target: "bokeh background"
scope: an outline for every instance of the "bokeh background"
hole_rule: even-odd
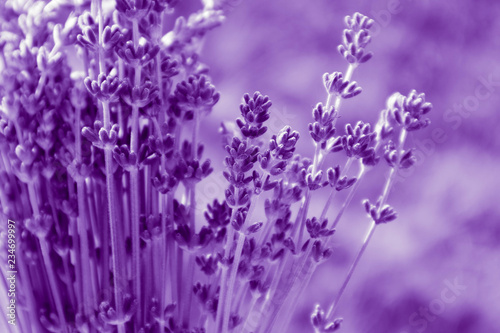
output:
[[[342,332],[475,332],[499,332],[498,317],[500,306],[500,153],[500,1],[484,0],[383,0],[379,1],[301,0],[253,0],[236,3],[223,26],[208,34],[202,58],[210,67],[213,80],[222,96],[211,117],[204,124],[204,138],[211,141],[216,135],[221,121],[233,121],[238,115],[241,95],[258,90],[270,96],[273,102],[270,130],[275,132],[287,124],[302,133],[298,151],[305,156],[312,157],[313,147],[307,129],[313,107],[327,98],[320,78],[324,72],[345,71],[346,63],[335,49],[341,41],[344,16],[358,11],[375,19],[374,36],[370,49],[375,55],[372,60],[357,69],[353,77],[364,89],[361,95],[342,104],[339,131],[348,122],[364,121],[374,123],[388,96],[397,90],[406,95],[412,88],[425,93],[434,108],[430,115],[432,123],[428,128],[410,135],[406,145],[417,147],[418,165],[401,175],[388,200],[401,216],[396,221],[378,228],[338,308],[338,315],[345,318]],[[380,165],[369,173],[336,233],[333,257],[318,270],[302,296],[289,332],[310,332],[309,317],[317,301],[326,308],[335,295],[363,239],[370,222],[360,204],[362,198],[377,200],[388,170]],[[207,198],[216,192],[222,164],[218,164],[218,172],[204,185]],[[318,212],[326,199],[326,192],[319,192],[311,212]],[[326,166],[345,163],[339,154],[328,159]],[[209,154],[223,156],[222,148],[212,145]],[[181,12],[198,6],[185,1],[179,8]]]

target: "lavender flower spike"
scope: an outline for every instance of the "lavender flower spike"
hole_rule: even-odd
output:
[[[427,117],[432,107],[424,94],[411,91],[408,95],[392,94],[375,127],[361,120],[346,125],[341,115],[350,111],[352,100],[374,97],[362,93],[361,83],[370,90],[369,78],[352,79],[356,68],[373,58],[369,48],[376,22],[359,13],[346,17],[339,52],[347,67],[343,73],[337,70],[322,75],[326,96],[321,102],[309,100],[306,92],[294,101],[313,107],[306,140],[296,129],[302,126],[285,121],[273,132],[281,114],[269,97],[258,91],[243,95],[240,107],[231,107],[223,72],[217,68],[212,78],[208,66],[218,66],[202,48],[220,44],[207,36],[224,22],[236,2],[228,0],[202,0],[200,9],[184,18],[186,3],[177,11],[176,0],[117,0],[114,6],[99,0],[76,2],[8,0],[0,3],[0,230],[0,258],[5,263],[0,288],[6,296],[0,302],[7,315],[0,316],[2,332],[38,332],[245,333],[293,332],[300,302],[318,267],[337,254],[339,232],[336,228],[350,204],[368,171],[389,172],[378,199],[363,202],[371,227],[327,312],[318,304],[309,319],[315,333],[340,332],[342,323],[354,322],[349,314],[345,320],[335,317],[339,302],[377,226],[393,223],[404,211],[388,200],[398,172],[416,166],[418,153],[405,139],[431,124]],[[227,110],[233,112],[234,123],[223,121],[223,149],[213,144],[214,119]],[[380,180],[374,175],[367,187]],[[239,90],[236,79],[232,91]],[[362,195],[373,196],[369,189]]]

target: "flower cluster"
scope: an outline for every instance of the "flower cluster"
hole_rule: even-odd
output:
[[[352,78],[355,69],[373,56],[366,49],[371,39],[372,20],[359,13],[347,17],[340,52],[348,64],[346,72],[326,73],[323,78],[327,101],[315,104],[309,129],[315,153],[305,158],[296,152],[299,133],[286,125],[278,133],[269,133],[266,124],[272,114],[271,98],[258,92],[244,95],[233,133],[224,125],[224,192],[208,196],[199,186],[208,182],[214,169],[200,137],[201,125],[221,98],[200,53],[206,34],[223,23],[229,1],[202,1],[204,7],[187,18],[175,15],[176,0],[117,0],[114,9],[103,8],[102,1],[83,1],[76,4],[41,1],[7,1],[0,5],[0,97],[0,205],[2,218],[17,221],[17,263],[20,303],[17,322],[22,332],[158,332],[181,333],[273,332],[286,331],[299,297],[318,266],[332,256],[331,240],[365,173],[379,163],[391,171],[377,204],[363,203],[372,221],[368,236],[351,269],[355,268],[376,226],[396,220],[395,210],[386,202],[397,170],[411,167],[416,160],[412,149],[405,147],[406,133],[426,127],[431,104],[413,90],[407,97],[397,93],[390,97],[375,128],[361,121],[345,125],[345,133],[336,136],[341,104],[359,95],[363,89]],[[339,331],[342,320],[333,318],[341,296],[352,274],[351,270],[326,314],[318,304],[310,320],[316,333]],[[320,214],[312,214],[311,201],[321,200],[323,190],[330,194]],[[337,192],[347,193],[336,214],[328,214]],[[328,162],[342,153],[347,161],[344,167]],[[164,32],[166,18],[176,19],[172,31]],[[11,255],[12,247],[2,239],[0,247]]]
[[[343,33],[343,43],[339,45],[338,50],[348,63],[353,64],[357,64],[364,63],[371,59],[373,55],[372,52],[366,52],[365,47],[371,42],[370,28],[375,24],[373,20],[359,13],[356,13],[352,16],[346,16],[345,21],[347,28]]]

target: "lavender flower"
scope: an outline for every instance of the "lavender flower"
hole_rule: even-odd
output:
[[[10,38],[1,37],[0,202],[3,216],[17,222],[17,263],[19,290],[18,324],[22,332],[207,332],[276,332],[286,330],[302,290],[307,286],[316,268],[334,255],[330,241],[366,170],[384,157],[391,174],[376,205],[365,200],[365,208],[373,222],[367,238],[327,315],[318,305],[310,320],[316,333],[339,331],[342,320],[332,318],[339,300],[376,226],[397,219],[394,209],[386,203],[395,173],[416,163],[413,150],[404,148],[407,132],[425,128],[430,122],[424,116],[432,109],[424,94],[392,95],[374,131],[369,123],[346,124],[346,134],[335,137],[342,103],[361,94],[362,89],[352,78],[354,70],[373,56],[366,49],[371,40],[372,19],[358,13],[346,18],[342,44],[337,48],[348,65],[346,73],[334,72],[323,76],[327,102],[315,104],[308,130],[314,147],[312,159],[296,154],[299,133],[287,125],[277,133],[267,134],[273,110],[270,98],[260,93],[244,94],[233,134],[224,126],[224,190],[207,200],[200,190],[214,170],[211,158],[206,158],[205,144],[200,137],[205,119],[221,99],[200,53],[206,34],[223,23],[229,1],[203,1],[203,8],[187,17],[176,17],[173,30],[165,33],[164,18],[173,14],[177,1],[117,0],[114,9],[103,8],[103,2],[95,0],[75,4],[38,1],[31,7],[13,0],[1,5],[0,24]],[[321,214],[313,214],[311,204],[325,186],[331,192]],[[348,194],[337,215],[327,215],[336,193],[345,190]],[[346,153],[346,166],[328,165],[330,152]],[[351,166],[356,160],[359,164],[359,175],[351,175]],[[252,321],[255,315],[260,316],[257,325]],[[399,142],[393,136],[399,130]]]

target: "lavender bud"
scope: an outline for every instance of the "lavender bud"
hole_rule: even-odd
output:
[[[243,95],[243,102],[240,106],[240,109],[243,119],[237,120],[237,124],[241,131],[244,137],[251,138],[255,138],[261,136],[267,131],[267,127],[263,126],[264,122],[269,119],[269,111],[268,111],[272,104],[268,96],[263,95],[259,92],[255,92],[251,98],[249,94]]]
[[[414,149],[411,149],[403,153],[403,155],[399,164],[399,167],[402,169],[406,169],[412,166],[417,162],[416,157],[412,154],[414,153]]]
[[[151,8],[153,6],[154,2],[150,0],[116,0],[116,10],[124,15],[127,19],[132,20],[139,20],[145,16]]]
[[[81,34],[77,35],[77,40],[80,45],[86,48],[90,51],[96,51],[98,47],[98,43],[97,39],[96,34],[91,26],[85,26],[83,29],[83,34]]]
[[[313,239],[323,237],[327,237],[332,235],[335,231],[334,229],[327,229],[327,220],[320,221],[315,217],[311,218],[313,219],[307,219],[306,222],[306,227],[308,232]]]

